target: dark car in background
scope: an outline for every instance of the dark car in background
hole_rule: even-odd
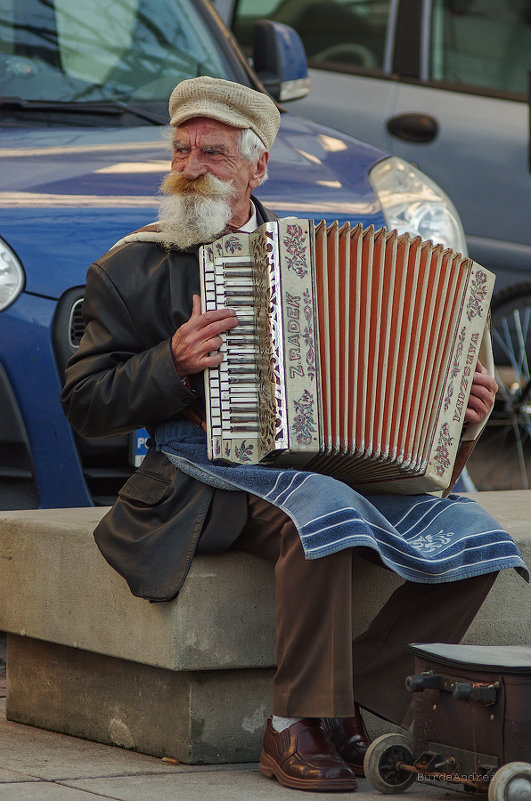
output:
[[[1,0],[0,5],[0,503],[1,509],[109,504],[142,455],[144,431],[118,437],[88,439],[75,435],[62,414],[59,400],[65,364],[78,345],[85,328],[81,311],[87,266],[124,235],[155,218],[157,210],[156,192],[171,160],[165,136],[168,95],[179,80],[207,73],[258,88],[262,86],[207,0],[90,0]],[[418,233],[463,251],[466,247],[460,220],[445,192],[407,162],[321,124],[309,122],[283,111],[280,132],[271,154],[268,180],[259,190],[260,200],[280,214],[327,220],[350,220]],[[286,28],[274,24],[263,27],[263,42],[256,47],[255,62],[262,61],[261,78],[281,102],[307,92],[305,59],[298,37]]]
[[[315,121],[329,124],[418,165],[451,196],[462,219],[470,255],[498,276],[492,308],[494,346],[500,390],[492,418],[468,467],[479,489],[523,489],[531,485],[531,163],[529,98],[531,61],[531,0],[306,0],[214,0],[217,7],[250,58],[256,23],[264,18],[293,26],[303,40],[310,68],[311,92],[291,106],[296,113]]]

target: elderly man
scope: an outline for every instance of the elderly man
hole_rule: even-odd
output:
[[[250,231],[275,217],[251,193],[265,178],[269,152],[279,127],[280,112],[266,95],[224,80],[201,77],[179,83],[170,99],[173,151],[172,170],[164,181],[159,223],[134,232],[88,269],[84,309],[87,333],[68,367],[62,400],[70,423],[84,436],[112,435],[147,426],[154,440],[141,467],[125,484],[118,500],[94,533],[104,557],[126,578],[133,594],[161,602],[176,597],[195,553],[215,553],[232,547],[259,555],[275,564],[277,621],[277,669],[274,681],[274,707],[266,729],[259,768],[288,787],[306,790],[354,790],[369,740],[357,704],[399,724],[405,720],[409,704],[402,682],[411,668],[406,644],[413,640],[457,641],[464,634],[501,567],[513,566],[525,573],[525,565],[509,537],[473,503],[420,496],[423,507],[417,514],[419,500],[388,498],[373,503],[329,477],[256,466],[245,471],[242,486],[221,474],[232,469],[205,464],[205,436],[200,426],[204,369],[220,363],[221,335],[239,324],[234,311],[201,312],[199,298],[198,247],[229,230]],[[365,632],[352,643],[353,547],[362,539],[375,558],[385,560],[384,547],[403,539],[418,567],[396,570],[406,579]],[[358,511],[343,522],[319,559],[305,552],[300,535],[302,524],[287,502],[271,501],[254,481],[255,469],[280,482],[283,476],[312,478],[312,501]],[[423,536],[451,529],[457,518],[471,538],[488,531],[473,559],[467,558],[469,539],[461,539],[449,559],[431,559],[421,553]],[[478,365],[466,419],[484,419],[492,405],[496,385]]]

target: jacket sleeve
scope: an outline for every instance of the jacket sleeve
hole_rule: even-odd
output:
[[[146,348],[126,303],[105,271],[96,263],[89,268],[83,307],[86,329],[79,348],[67,366],[61,401],[67,418],[74,429],[83,436],[96,437],[125,433],[139,427],[151,427],[172,417],[198,398],[197,394],[186,387],[177,374],[171,354],[171,338]]]

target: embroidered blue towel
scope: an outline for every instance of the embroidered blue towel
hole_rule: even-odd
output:
[[[513,567],[529,582],[529,571],[519,550],[511,538],[488,513],[472,500],[454,495],[442,498],[426,494],[405,496],[399,495],[378,495],[364,496],[342,482],[328,476],[300,470],[258,465],[226,465],[210,461],[207,456],[205,433],[187,420],[164,423],[155,432],[156,445],[179,469],[205,483],[221,489],[246,491],[271,502],[290,516],[299,531],[306,558],[315,559],[348,547],[368,547],[377,551],[383,563],[405,579],[418,582],[447,582]]]

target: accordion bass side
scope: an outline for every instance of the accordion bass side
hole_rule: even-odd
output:
[[[222,365],[205,371],[208,453],[210,459],[242,464],[262,463],[298,467],[331,475],[365,492],[412,493],[446,489],[450,485],[477,356],[492,373],[492,354],[487,323],[494,276],[473,261],[439,245],[384,229],[318,224],[308,220],[287,218],[260,226],[254,234],[231,233],[200,249],[202,309],[235,308],[240,324],[224,336]]]

